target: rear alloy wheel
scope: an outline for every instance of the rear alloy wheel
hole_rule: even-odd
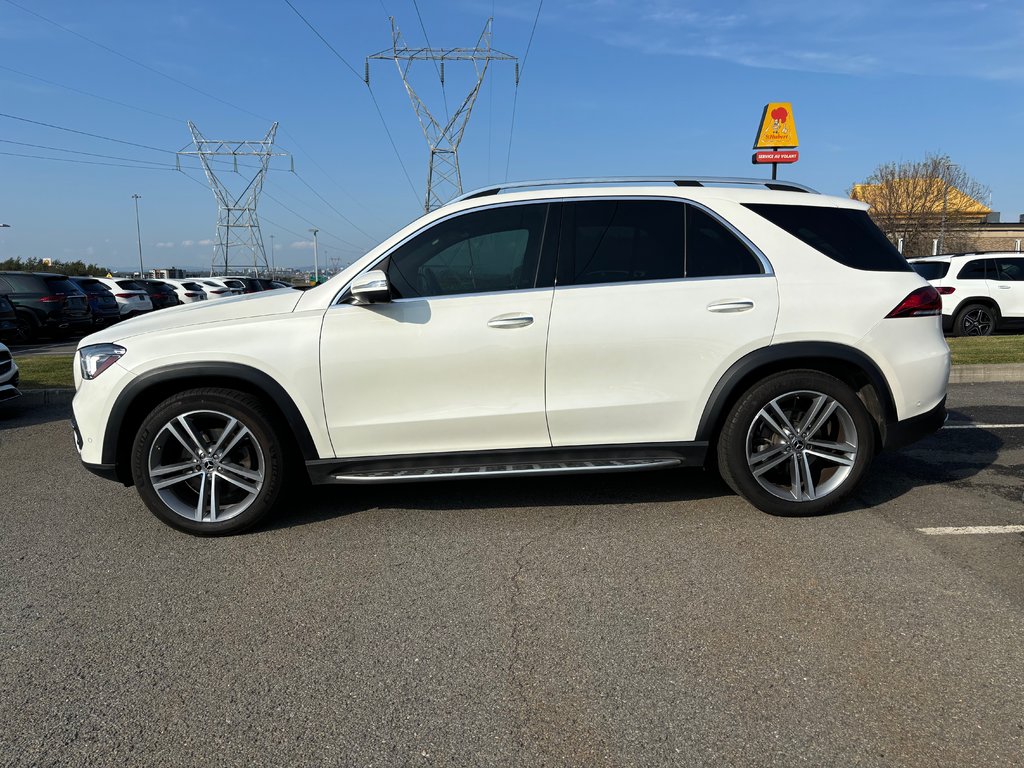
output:
[[[262,403],[251,395],[228,389],[211,388],[186,391],[164,401],[143,421],[135,440],[132,456],[132,468],[136,486],[144,502],[155,515],[168,524],[194,534],[207,535],[236,533],[256,523],[273,509],[284,479],[284,458],[280,443]]]
[[[719,468],[724,479],[736,492],[762,511],[775,515],[804,516],[824,513],[844,500],[858,484],[875,453],[875,435],[871,418],[855,392],[840,380],[817,371],[806,370],[773,375],[744,394],[729,414],[718,445]]]
[[[986,305],[980,304],[971,304],[962,309],[957,315],[954,325],[954,332],[956,336],[989,336],[995,331],[997,322],[995,311]]]
[[[18,314],[16,321],[17,325],[16,332],[16,338],[19,343],[31,343],[38,337],[38,328],[35,322],[29,316],[22,314]]]

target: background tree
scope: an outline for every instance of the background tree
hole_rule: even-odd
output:
[[[932,154],[919,161],[890,162],[879,165],[863,184],[856,184],[850,191],[850,196],[871,204],[869,215],[895,245],[903,238],[903,253],[908,257],[931,255],[934,241],[939,239],[939,253],[975,250],[977,246],[977,231],[974,225],[980,224],[991,211],[980,201],[988,199],[989,190],[945,155]]]
[[[51,272],[74,276],[106,276],[109,271],[106,267],[84,262],[80,260],[65,262],[53,259],[49,264],[45,264],[42,259],[32,258],[24,259],[19,257],[0,260],[0,271]]]

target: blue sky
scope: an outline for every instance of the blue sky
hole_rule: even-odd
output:
[[[145,266],[209,266],[217,207],[194,159],[187,174],[173,170],[174,152],[189,145],[188,119],[210,139],[257,139],[278,120],[277,145],[294,156],[295,175],[286,160],[274,161],[259,208],[267,248],[273,235],[277,265],[311,265],[310,226],[320,227],[320,261],[347,263],[422,211],[428,148],[393,64],[373,62],[371,82],[383,122],[361,77],[365,55],[390,47],[389,13],[395,17],[409,45],[466,46],[474,44],[488,16],[494,15],[493,46],[524,59],[539,4],[534,0],[417,0],[425,34],[412,0],[291,1],[359,75],[352,72],[282,0],[204,2],[0,0],[0,114],[0,135],[0,152],[77,160],[65,162],[0,154],[0,233],[0,256],[78,258],[129,270],[138,260],[132,194],[139,193]],[[793,102],[802,159],[779,175],[840,195],[882,163],[944,152],[991,190],[991,206],[1011,221],[1024,212],[1019,139],[1024,122],[1023,4],[1016,2],[880,2],[669,2],[665,0],[545,0],[516,95],[512,66],[497,61],[489,71],[459,150],[465,189],[513,179],[607,175],[767,176],[769,169],[750,165],[751,145],[762,108],[769,101]],[[438,115],[462,100],[470,85],[468,65],[448,64],[444,94],[429,63],[414,67],[412,80]],[[25,119],[118,139],[122,144],[29,123]]]

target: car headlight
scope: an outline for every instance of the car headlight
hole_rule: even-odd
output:
[[[126,349],[118,345],[112,344],[98,344],[85,347],[79,350],[81,372],[83,379],[90,380],[97,377],[125,354]]]

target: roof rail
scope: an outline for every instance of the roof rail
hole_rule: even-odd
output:
[[[479,188],[453,199],[449,204],[520,189],[567,186],[583,186],[656,183],[671,184],[680,187],[731,186],[756,186],[778,191],[790,191],[817,194],[816,190],[799,183],[766,179],[730,177],[634,176],[616,177],[568,178],[558,179],[511,182]]]

